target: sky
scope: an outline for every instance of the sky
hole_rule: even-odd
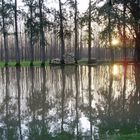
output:
[[[85,11],[88,7],[88,0],[77,0],[78,2],[78,8],[81,13]],[[18,5],[19,7],[23,7],[24,5],[22,2],[22,0],[18,0]],[[53,1],[51,0],[46,0],[48,1],[46,2]],[[57,0],[53,0],[54,1],[59,1]],[[63,1],[64,0],[62,0],[62,1]],[[65,1],[66,1],[67,0],[65,0]]]
[[[84,12],[88,7],[88,0],[78,0],[78,7],[81,12]]]

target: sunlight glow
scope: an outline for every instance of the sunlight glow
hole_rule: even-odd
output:
[[[119,69],[118,65],[113,65],[113,70],[112,71],[113,75],[118,75],[119,73]]]
[[[113,39],[112,42],[113,47],[114,46],[119,44],[119,40],[117,39]]]

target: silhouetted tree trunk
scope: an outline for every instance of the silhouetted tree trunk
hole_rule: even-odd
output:
[[[33,22],[33,8],[32,10],[33,6],[31,1],[31,5],[29,6],[30,12],[30,66],[33,66],[34,57],[34,53],[33,40],[33,24],[32,26]]]
[[[126,0],[123,0],[123,43],[124,57],[124,58],[126,62]]]
[[[9,59],[8,56],[8,50],[7,46],[8,48],[7,39],[7,34],[5,26],[5,4],[4,0],[2,0],[2,17],[3,31],[3,37],[4,41],[3,45],[4,43],[5,55],[5,66],[9,65],[8,64]]]
[[[1,35],[1,48],[0,49],[1,49],[0,53],[1,61],[3,61],[3,42],[2,41],[3,37]]]
[[[18,38],[18,30],[17,17],[17,0],[15,0],[15,16],[14,14],[15,22],[15,39],[16,53],[16,66],[20,66],[20,52]]]
[[[83,56],[82,57],[83,52],[82,54],[83,50],[83,44],[82,40],[83,36],[83,28],[81,24],[80,38],[80,49],[79,53],[80,53],[79,57],[82,58]]]
[[[42,10],[43,4],[43,0],[39,0],[39,5],[40,19],[40,39],[41,53],[41,62],[42,60],[41,66],[44,66],[45,64],[45,39],[44,35],[43,22],[43,15]]]
[[[77,63],[78,55],[78,35],[77,22],[77,0],[75,0],[75,15],[74,19],[75,29],[75,63]]]
[[[111,0],[109,0],[108,5],[108,23],[109,31],[108,29],[109,41],[109,46],[111,54],[111,60],[114,61],[114,52],[112,47],[112,43],[111,30],[111,14],[112,4]]]
[[[59,11],[60,25],[60,32],[61,46],[61,64],[64,64],[65,63],[64,60],[65,49],[64,38],[63,25],[63,18],[62,9],[62,5],[61,0],[59,0]]]
[[[91,63],[91,32],[92,34],[91,27],[91,0],[89,0],[89,13],[88,26],[88,63]]]

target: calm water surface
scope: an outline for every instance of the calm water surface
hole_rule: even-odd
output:
[[[110,135],[115,135],[137,133],[140,129],[140,65],[102,65],[97,67],[80,66],[76,67],[72,66],[63,67],[51,67],[41,68],[37,67],[33,68],[6,68],[0,69],[0,140],[71,140],[76,139],[85,140],[92,139],[102,139],[103,136],[105,140]]]

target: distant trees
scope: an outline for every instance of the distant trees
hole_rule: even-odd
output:
[[[89,0],[89,5],[86,12],[80,16],[78,8],[78,4],[77,0],[69,0],[64,3],[60,0],[57,1],[58,7],[49,7],[48,3],[43,0],[23,0],[23,2],[28,9],[21,11],[19,9],[17,6],[17,0],[2,0],[0,6],[2,34],[2,43],[0,43],[4,46],[5,64],[6,66],[11,58],[9,49],[8,44],[9,44],[8,37],[8,28],[11,30],[14,26],[14,34],[10,32],[10,35],[14,35],[15,41],[12,46],[15,46],[15,55],[13,52],[12,56],[16,55],[15,57],[16,61],[16,65],[20,65],[21,58],[25,57],[30,60],[30,65],[32,66],[36,56],[37,56],[37,60],[41,61],[42,65],[44,65],[47,58],[53,56],[49,53],[53,53],[54,57],[60,57],[62,65],[64,62],[64,56],[65,52],[70,52],[74,54],[75,62],[79,59],[79,54],[81,55],[83,51],[89,62],[93,55],[100,49],[102,49],[97,46],[105,46],[109,49],[109,53],[110,58],[114,59],[113,52],[112,39],[117,37],[121,40],[120,46],[122,47],[124,58],[128,57],[127,56],[127,50],[128,46],[135,46],[135,60],[138,61],[140,60],[140,45],[139,47],[140,37],[140,4],[139,0],[134,1],[128,0],[117,0],[115,1],[109,0],[105,2],[102,5],[98,4],[102,1],[97,0],[93,2]],[[21,48],[20,44],[19,33],[21,33],[18,26],[24,22],[25,26],[22,24],[21,28],[25,30],[27,35],[27,40],[25,46]],[[96,21],[100,27],[101,35],[98,35],[98,29],[92,26]],[[19,17],[21,17],[21,14],[24,18],[19,22]],[[97,39],[94,34],[99,37],[102,42]],[[94,48],[95,52],[94,53],[92,47],[94,46],[97,48]],[[26,50],[26,55],[22,52]],[[130,41],[134,41],[131,44]],[[55,38],[53,41],[53,36]],[[23,42],[25,39],[23,37]],[[102,53],[99,54],[102,55]]]

